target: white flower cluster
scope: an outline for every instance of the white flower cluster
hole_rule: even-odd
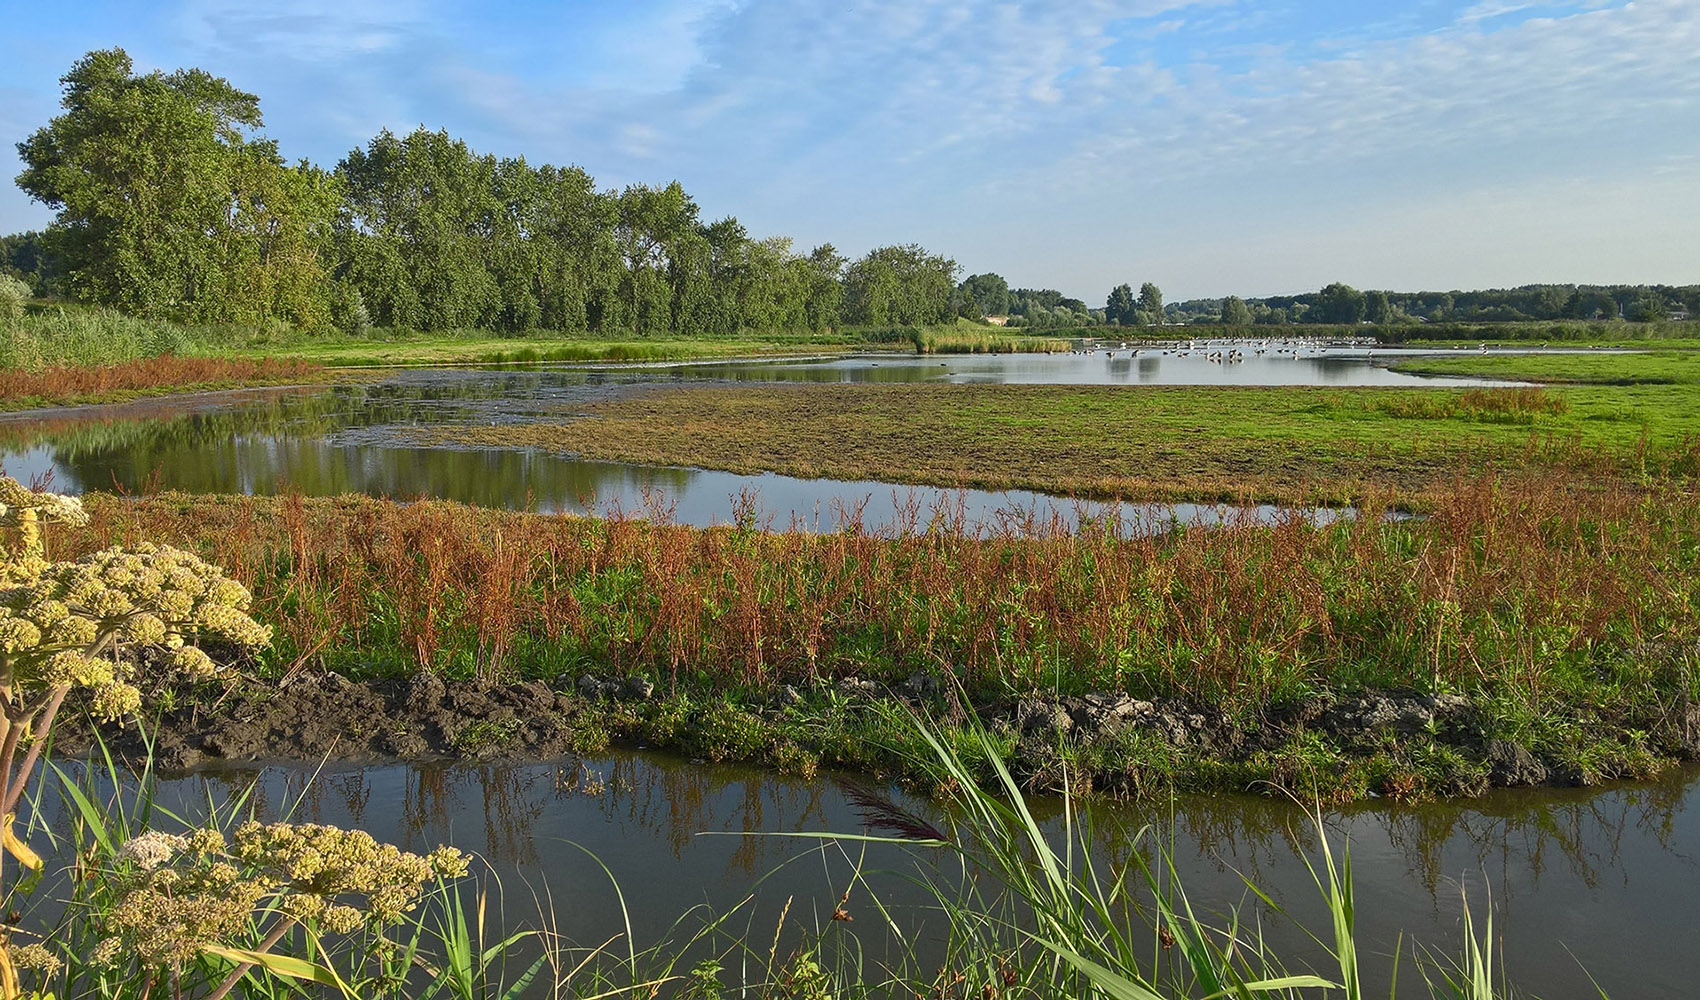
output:
[[[33,511],[38,522],[76,526],[86,525],[90,519],[79,497],[45,492],[36,492],[8,477],[0,477],[0,526],[16,527],[25,511]]]
[[[229,839],[218,829],[202,828],[179,835],[145,831],[122,845],[106,878],[116,897],[104,918],[110,935],[90,952],[92,964],[113,966],[131,956],[143,969],[179,969],[209,945],[227,945],[252,926],[261,908],[291,921],[312,921],[324,932],[342,934],[395,923],[416,906],[431,880],[458,878],[467,871],[467,858],[457,850],[443,846],[423,857],[377,841],[367,833],[314,824],[249,822],[236,829]]]
[[[133,682],[138,657],[111,654],[157,650],[164,654],[155,661],[192,679],[205,679],[217,672],[214,662],[195,643],[216,639],[249,650],[268,645],[272,631],[246,614],[252,599],[247,589],[195,555],[172,547],[144,544],[133,549],[110,548],[71,562],[16,565],[9,586],[0,587],[0,661],[10,666],[13,682],[48,689],[64,686],[93,689],[96,714],[118,719],[139,707],[139,693]]]

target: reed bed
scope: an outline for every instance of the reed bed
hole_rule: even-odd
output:
[[[917,353],[924,354],[1010,353],[1066,353],[1070,348],[1070,342],[1059,338],[1028,335],[999,335],[951,330],[915,330],[912,339]]]
[[[0,370],[0,402],[49,402],[118,393],[137,393],[199,386],[241,383],[275,383],[317,378],[323,371],[320,365],[294,360],[215,358],[183,358],[168,355],[110,364],[79,366],[57,366],[33,371],[14,368]]]
[[[994,530],[970,529],[960,507],[910,508],[903,523],[882,532],[865,530],[851,511],[841,531],[764,530],[751,497],[736,525],[702,530],[668,523],[663,509],[596,519],[493,511],[434,501],[405,504],[361,498],[90,498],[91,526],[60,537],[61,556],[143,539],[182,545],[225,567],[256,593],[256,616],[277,626],[277,666],[311,664],[365,677],[429,670],[453,677],[555,677],[583,670],[615,671],[731,689],[851,675],[900,680],[919,670],[951,677],[973,692],[1120,690],[1139,696],[1177,696],[1243,709],[1334,687],[1416,688],[1425,691],[1517,690],[1529,697],[1631,702],[1692,696],[1700,607],[1700,497],[1673,490],[1577,489],[1564,477],[1464,480],[1423,519],[1388,521],[1379,503],[1325,528],[1298,512],[1269,525],[1244,516],[1223,527],[1130,537],[1115,522],[1011,521]]]

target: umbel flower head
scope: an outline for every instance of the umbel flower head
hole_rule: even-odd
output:
[[[313,921],[322,932],[341,934],[394,923],[417,904],[425,884],[436,878],[457,878],[466,872],[467,860],[457,849],[443,847],[422,857],[379,842],[365,832],[315,824],[247,822],[228,839],[221,831],[204,827],[179,836],[154,832],[139,834],[120,848],[108,876],[116,896],[106,919],[108,938],[94,949],[93,961],[110,965],[131,954],[144,969],[179,969],[207,946],[235,946],[261,907],[274,913],[273,921]]]
[[[212,641],[251,651],[267,645],[272,631],[246,614],[252,598],[247,589],[195,555],[172,547],[144,544],[131,549],[110,548],[71,562],[45,563],[13,573],[8,586],[0,587],[0,675],[8,679],[13,693],[29,694],[61,687],[89,689],[95,714],[112,719],[131,713],[140,705],[135,675],[141,665],[202,680],[217,671],[214,662],[198,645]]]
[[[32,512],[38,524],[58,523],[73,526],[87,525],[89,518],[79,498],[55,493],[33,491],[10,477],[0,477],[0,526],[17,527],[26,520],[26,512]]]

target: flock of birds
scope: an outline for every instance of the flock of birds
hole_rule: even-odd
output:
[[[1133,358],[1142,354],[1181,357],[1197,356],[1211,363],[1230,364],[1244,361],[1248,354],[1237,345],[1243,343],[1256,356],[1271,354],[1296,358],[1321,355],[1330,347],[1338,347],[1344,345],[1306,338],[1222,343],[1188,341],[1184,346],[1177,341],[1165,348],[1130,348],[1128,342],[1100,346],[1090,345],[1069,352],[1078,355],[1092,356],[1102,350],[1109,360],[1116,359],[1118,349],[1127,351],[1126,357]],[[1366,350],[1366,356],[1373,357],[1373,350]]]

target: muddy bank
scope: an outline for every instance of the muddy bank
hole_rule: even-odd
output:
[[[826,766],[921,781],[929,777],[903,720],[911,709],[952,726],[974,714],[992,730],[1013,772],[1036,790],[1055,790],[1068,780],[1079,789],[1126,797],[1171,790],[1293,793],[1339,801],[1380,796],[1410,799],[1476,796],[1494,787],[1587,785],[1611,778],[1648,778],[1670,763],[1700,759],[1700,705],[1638,727],[1593,713],[1588,767],[1529,748],[1495,730],[1495,712],[1461,695],[1378,691],[1316,696],[1237,716],[1183,700],[1144,700],[1109,691],[1064,698],[1036,695],[970,705],[923,673],[895,686],[854,678],[752,694],[663,692],[647,679],[591,676],[502,684],[447,682],[427,672],[402,679],[358,682],[330,673],[300,676],[278,687],[252,683],[228,690],[187,693],[148,727],[157,769],[179,773],[215,762],[308,761],[548,760],[601,750],[612,744],[674,751],[696,759],[758,763],[807,774]],[[147,753],[141,727],[133,724],[101,728],[107,744],[130,758]],[[59,753],[90,751],[96,732],[79,713],[56,736]]]

